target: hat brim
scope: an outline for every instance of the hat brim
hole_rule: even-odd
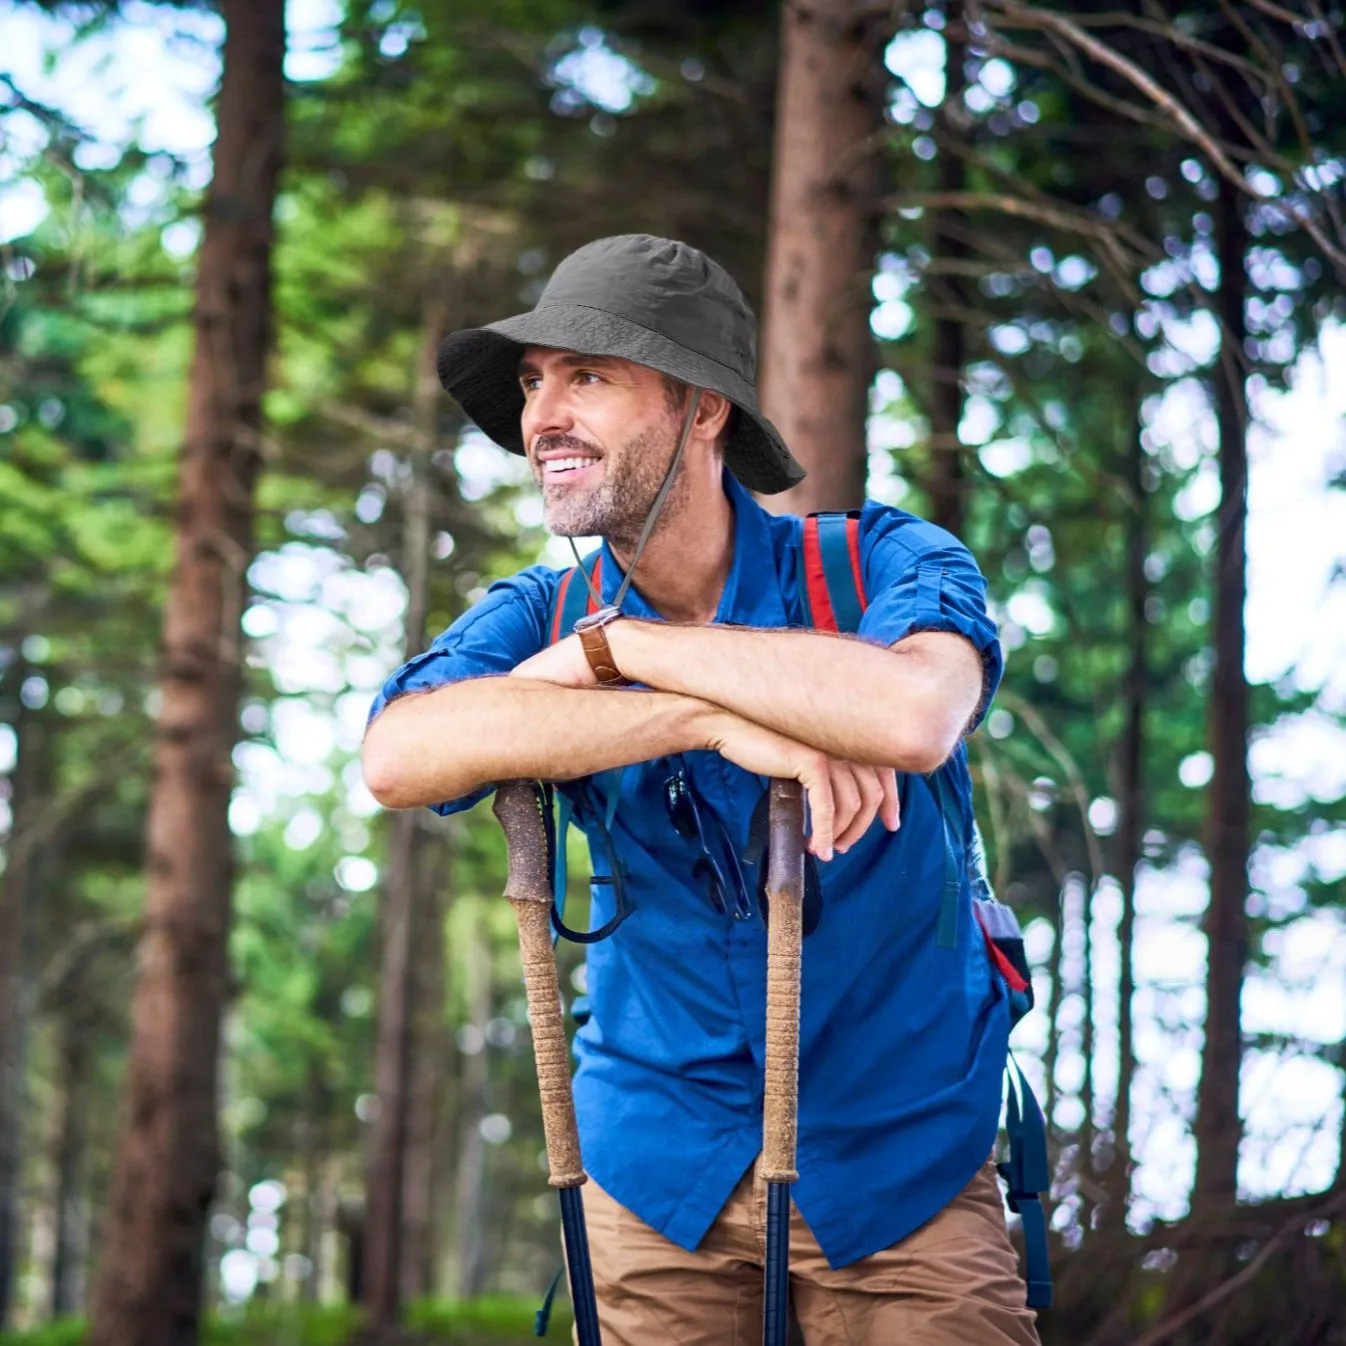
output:
[[[512,453],[524,454],[520,423],[524,400],[517,370],[524,346],[535,345],[630,360],[686,383],[724,395],[741,413],[725,446],[725,463],[745,487],[763,494],[776,494],[802,481],[806,473],[791,455],[779,433],[762,412],[752,383],[721,363],[620,316],[582,305],[554,304],[479,328],[461,330],[445,337],[438,354],[438,371],[441,382],[485,434]]]

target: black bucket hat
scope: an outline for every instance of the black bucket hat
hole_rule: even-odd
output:
[[[759,406],[755,384],[756,324],[752,311],[730,274],[703,253],[680,242],[639,234],[598,239],[561,261],[533,310],[483,327],[452,332],[441,344],[438,359],[439,379],[472,419],[494,441],[513,453],[524,453],[520,424],[524,401],[517,374],[523,346],[536,345],[591,355],[623,358],[726,397],[740,412],[725,448],[725,462],[744,486],[764,494],[780,493],[803,479],[805,473]]]

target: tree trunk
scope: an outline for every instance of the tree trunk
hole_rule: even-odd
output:
[[[855,508],[863,501],[867,468],[866,419],[875,359],[869,323],[880,179],[878,137],[882,136],[887,81],[882,62],[886,20],[875,7],[852,0],[800,0],[782,7],[781,57],[768,240],[760,386],[764,408],[810,476],[799,486],[765,501],[773,510],[801,512]]]
[[[459,1087],[459,1151],[456,1176],[457,1297],[470,1299],[483,1293],[486,1276],[485,1240],[483,1226],[485,1183],[485,1143],[479,1128],[487,1109],[488,1055],[484,1046],[473,1054],[465,1055]],[[465,966],[468,982],[469,1022],[484,1031],[492,1012],[492,993],[489,936],[482,919],[478,917]]]
[[[1149,591],[1143,564],[1148,550],[1148,499],[1144,478],[1144,450],[1140,441],[1138,416],[1132,419],[1125,469],[1128,498],[1125,580],[1131,658],[1123,685],[1124,725],[1119,754],[1119,816],[1115,870],[1121,890],[1122,907],[1118,931],[1120,972],[1118,996],[1119,1054],[1117,1093],[1112,1122],[1113,1154],[1107,1181],[1108,1200],[1104,1212],[1105,1223],[1117,1234],[1124,1232],[1133,1158],[1130,1147],[1131,1099],[1135,1067],[1133,998],[1135,994],[1134,952],[1136,879],[1140,862],[1144,819],[1143,773],[1144,715],[1148,689],[1146,599]]]
[[[445,894],[442,886],[446,868],[442,848],[424,848],[413,915],[414,943],[412,966],[415,994],[411,1014],[412,1057],[410,1067],[403,1218],[402,1295],[404,1301],[434,1294],[434,1269],[437,1246],[437,1191],[439,1123],[444,1083],[445,1024]]]
[[[962,530],[966,514],[963,451],[959,436],[964,404],[963,377],[966,360],[964,310],[967,304],[965,280],[957,270],[969,253],[964,238],[966,222],[960,211],[940,210],[932,212],[932,281],[928,288],[939,310],[934,320],[930,409],[930,460],[928,486],[932,521],[958,535]],[[965,44],[951,35],[962,31],[964,23],[963,0],[946,0],[946,95],[938,118],[946,142],[960,136],[960,112],[966,81],[964,73]],[[940,146],[938,162],[939,190],[944,193],[962,192],[965,187],[965,162],[947,143]]]
[[[46,729],[37,712],[21,705],[16,720],[17,756],[14,770],[10,841],[6,848],[6,867],[0,882],[0,1331],[8,1326],[19,1253],[19,1191],[22,1174],[26,1049],[31,998],[25,954],[28,944],[27,927],[36,902],[43,849],[35,840],[40,812],[50,801],[50,752]],[[21,666],[17,671],[20,686],[32,670]]]
[[[429,956],[420,947],[432,919],[442,926],[442,905],[431,899],[438,916],[427,911],[426,836],[419,810],[394,814],[387,879],[382,895],[382,934],[376,1074],[379,1104],[368,1183],[365,1257],[367,1302],[375,1322],[386,1327],[397,1323],[404,1294],[419,1283],[417,1271],[426,1257],[429,1213],[423,1188],[412,1194],[410,1185],[427,1181],[433,1135],[436,1064],[418,1061],[424,1051],[435,1052],[437,1043],[423,1041],[429,1019],[417,973],[429,973],[439,989],[433,1019],[442,1016],[443,990],[442,928],[439,934],[439,967],[430,973]],[[402,567],[408,598],[404,627],[405,654],[408,659],[425,648],[428,599],[428,561],[431,506],[430,459],[435,443],[435,411],[438,392],[435,357],[446,316],[441,300],[427,302],[415,393],[419,435],[410,456],[410,479],[405,496]]]
[[[1222,181],[1217,209],[1220,286],[1216,299],[1222,334],[1220,368],[1213,387],[1220,437],[1221,502],[1218,513],[1214,614],[1215,660],[1211,706],[1211,735],[1214,769],[1209,798],[1210,899],[1205,921],[1208,944],[1207,1014],[1195,1127],[1197,1158],[1193,1211],[1205,1213],[1233,1203],[1236,1196],[1238,1151],[1242,1133],[1238,1099],[1241,1059],[1240,1000],[1248,948],[1246,909],[1248,886],[1250,793],[1247,754],[1249,699],[1244,667],[1245,641],[1247,469],[1246,442],[1248,419],[1244,353],[1247,234],[1240,191]]]
[[[86,1039],[89,1025],[67,1019],[62,1025],[61,1034],[59,1112],[54,1139],[52,1165],[55,1182],[53,1205],[55,1221],[51,1283],[50,1315],[55,1319],[81,1312],[84,1297],[84,1276],[87,1253],[87,1205],[84,1181],[84,1162],[86,1150],[85,1109],[89,1063]]]
[[[283,139],[284,0],[223,0],[226,30],[213,179],[205,208],[178,517],[177,555],[164,618],[162,695],[147,832],[146,923],[138,955],[126,1107],[117,1149],[89,1346],[187,1346],[198,1338],[204,1226],[218,1168],[217,1065],[225,1004],[233,858],[227,819],[241,680],[241,615],[253,545],[252,509],[270,318],[272,218]]]
[[[414,872],[421,835],[421,822],[414,812],[406,811],[392,815],[388,871],[380,902],[381,951],[375,1072],[378,1103],[367,1179],[363,1239],[363,1299],[376,1325],[395,1326],[399,1315],[403,1199],[406,1165],[408,1083],[411,1056],[410,1031]]]
[[[436,1192],[438,1123],[444,1085],[445,1027],[445,881],[449,873],[443,846],[425,847],[418,870],[413,915],[411,1046],[403,1217],[402,1296],[406,1300],[432,1295],[436,1249]],[[426,639],[426,612],[428,605],[428,554],[432,506],[431,461],[437,446],[437,420],[440,389],[435,359],[447,320],[445,305],[436,299],[426,304],[416,398],[416,418],[420,435],[407,502],[405,538],[408,584],[419,588],[418,632],[408,631],[408,652],[422,647]]]

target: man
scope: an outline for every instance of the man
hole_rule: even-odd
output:
[[[779,492],[803,475],[756,401],[754,317],[732,279],[699,251],[644,235],[597,240],[561,263],[534,311],[445,339],[439,376],[480,427],[506,449],[528,454],[554,534],[604,538],[598,582],[605,607],[583,633],[548,643],[559,572],[535,566],[502,583],[386,684],[367,735],[363,762],[371,791],[388,807],[469,808],[502,779],[563,780],[603,877],[620,858],[634,914],[588,954],[592,1016],[577,1035],[576,1100],[589,1183],[584,1194],[604,1342],[616,1346],[760,1341],[765,1190],[754,1165],[760,1147],[766,953],[755,869],[743,863],[751,817],[770,777],[796,778],[805,786],[824,906],[803,958],[798,1167],[790,1253],[793,1303],[810,1346],[906,1341],[941,1346],[1026,1346],[1037,1341],[988,1158],[996,1133],[1009,1013],[962,889],[954,947],[938,939],[946,837],[927,773],[938,771],[970,825],[970,787],[962,738],[984,712],[1002,665],[982,579],[967,551],[947,532],[872,502],[859,517],[859,561],[868,604],[857,639],[806,630],[798,576],[801,520],[766,514],[746,490]],[[593,925],[612,916],[611,884],[595,884]]]

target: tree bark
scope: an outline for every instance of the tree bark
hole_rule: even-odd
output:
[[[486,1153],[479,1125],[486,1112],[490,1069],[485,1046],[473,1054],[465,1055],[458,1089],[459,1105],[459,1150],[456,1171],[456,1198],[457,1278],[456,1293],[459,1298],[474,1298],[484,1290],[486,1275],[485,1241],[483,1234]],[[491,960],[488,933],[480,917],[476,923],[465,966],[468,979],[469,1022],[484,1031],[492,1012]]]
[[[27,928],[36,902],[42,848],[33,843],[38,816],[50,796],[50,759],[47,731],[38,712],[21,705],[16,720],[17,755],[14,772],[10,840],[6,848],[6,868],[0,883],[0,1331],[8,1326],[19,1248],[19,1191],[22,1173],[26,1050],[31,1000],[25,954],[28,945]],[[36,670],[21,666],[16,670],[20,686]]]
[[[410,1069],[403,1219],[402,1294],[404,1301],[434,1294],[437,1245],[437,1201],[441,1102],[444,1090],[444,1020],[446,952],[444,930],[446,904],[442,881],[446,867],[440,847],[423,858],[441,862],[422,865],[414,914],[415,940],[413,960],[415,991],[411,1028],[413,1050]]]
[[[436,1247],[436,1185],[440,1110],[444,1087],[446,963],[445,931],[447,857],[442,846],[426,847],[417,876],[413,921],[414,947],[412,963],[413,987],[407,1145],[404,1183],[402,1290],[404,1301],[433,1294]],[[409,488],[406,525],[408,584],[419,588],[417,648],[427,639],[428,555],[433,496],[429,467],[438,444],[437,423],[440,389],[435,358],[448,320],[445,305],[437,296],[426,303],[415,409],[421,443]]]
[[[880,183],[878,138],[884,129],[884,99],[887,83],[882,61],[886,16],[857,0],[800,0],[782,7],[782,40],[768,240],[760,386],[763,406],[809,474],[799,486],[765,501],[773,510],[801,512],[855,508],[863,501],[867,467],[866,422],[875,358],[869,323]]]
[[[930,459],[928,485],[932,521],[959,536],[966,520],[963,451],[959,435],[964,405],[963,375],[966,362],[965,326],[961,315],[967,304],[964,281],[955,269],[943,270],[940,263],[958,263],[967,257],[968,249],[964,240],[965,218],[958,210],[932,211],[932,270],[936,273],[928,288],[941,311],[934,320],[930,406]],[[963,0],[946,0],[946,95],[938,117],[946,142],[960,135],[960,110],[966,83],[964,72],[965,44],[951,35],[965,27]],[[965,160],[946,145],[941,146],[937,162],[940,192],[959,193],[966,187]]]
[[[378,1106],[366,1192],[363,1258],[363,1296],[373,1321],[381,1326],[395,1326],[400,1312],[401,1288],[402,1212],[406,1165],[408,1083],[410,1071],[410,1020],[415,868],[421,837],[421,822],[412,811],[393,814],[387,878],[380,900],[381,953],[375,1077]]]
[[[89,1346],[188,1346],[198,1339],[204,1227],[219,1164],[217,1063],[226,997],[233,858],[227,819],[241,682],[241,618],[248,566],[253,554],[252,497],[258,466],[261,404],[270,334],[272,219],[283,141],[284,0],[223,0],[226,33],[216,139],[198,277],[174,569],[164,618],[162,694],[148,822],[146,920],[138,957],[125,1111],[117,1148]]]
[[[443,993],[442,903],[428,893],[424,827],[419,810],[394,814],[387,880],[382,896],[381,922],[383,931],[376,1066],[379,1105],[368,1184],[365,1257],[367,1302],[375,1322],[386,1327],[397,1323],[403,1298],[419,1287],[428,1250],[429,1207],[425,1199],[432,1159],[437,1069],[435,1061],[420,1059],[438,1048],[430,1023],[442,1017]],[[434,361],[446,319],[443,302],[433,298],[425,307],[415,398],[419,434],[410,454],[410,478],[405,495],[402,568],[408,594],[404,626],[405,653],[408,659],[425,648],[428,601],[429,532],[431,512],[430,460],[434,447],[438,381]],[[428,926],[438,923],[438,968],[428,966],[434,953],[421,950],[421,941],[437,938]],[[422,1005],[426,995],[438,996],[433,1008]],[[429,977],[432,984],[422,988],[418,974]]]
[[[1144,450],[1139,437],[1139,414],[1132,421],[1125,461],[1128,502],[1125,578],[1131,658],[1123,684],[1124,724],[1118,760],[1119,812],[1115,869],[1121,890],[1122,906],[1118,930],[1120,971],[1118,996],[1119,1056],[1117,1092],[1112,1123],[1113,1155],[1106,1184],[1108,1199],[1104,1212],[1104,1223],[1118,1235],[1124,1230],[1132,1167],[1130,1142],[1131,1098],[1135,1067],[1133,998],[1135,994],[1134,950],[1136,884],[1144,825],[1144,720],[1148,689],[1146,601],[1149,587],[1143,567],[1148,549],[1148,497],[1144,480]]]
[[[1222,334],[1219,370],[1213,386],[1220,437],[1221,501],[1218,512],[1214,614],[1215,660],[1211,706],[1211,740],[1215,767],[1209,795],[1208,845],[1211,869],[1209,906],[1205,918],[1208,952],[1206,1027],[1195,1126],[1197,1157],[1193,1212],[1202,1214],[1233,1203],[1236,1196],[1238,1152],[1242,1131],[1238,1100],[1241,1059],[1240,1001],[1248,949],[1247,916],[1250,792],[1247,756],[1249,697],[1245,673],[1247,450],[1248,412],[1244,358],[1247,230],[1239,190],[1222,182],[1217,207],[1220,286],[1216,301]]]
[[[81,1311],[84,1295],[88,1216],[84,1177],[86,1146],[85,1114],[89,1061],[85,1038],[90,1026],[67,1017],[61,1029],[59,1113],[55,1132],[52,1159],[55,1184],[52,1204],[55,1218],[51,1280],[50,1314],[53,1319],[75,1314]]]

